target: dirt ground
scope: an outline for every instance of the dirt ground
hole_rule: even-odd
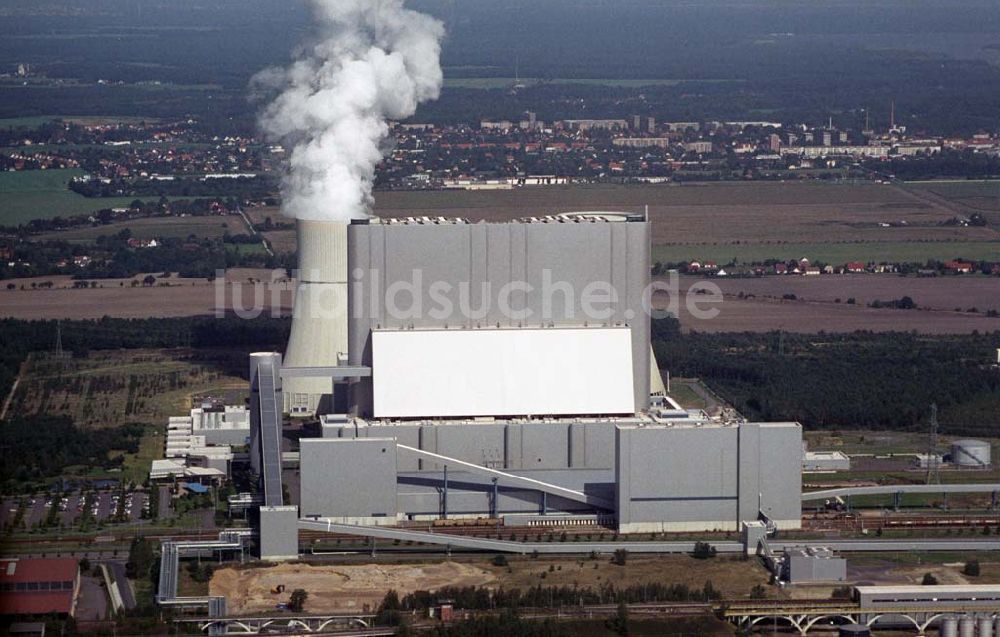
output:
[[[749,300],[761,302],[779,300],[786,294],[795,294],[799,301],[834,304],[839,299],[842,303],[854,297],[858,305],[866,305],[876,300],[887,301],[909,295],[919,308],[953,312],[957,308],[964,310],[975,307],[979,312],[1000,309],[1000,278],[980,276],[957,276],[926,278],[862,274],[858,275],[798,276],[771,276],[741,279],[712,278],[726,296],[754,296]]]
[[[722,303],[705,304],[700,296],[692,297],[699,300],[698,309],[717,308],[718,312],[707,318],[695,317],[686,304],[688,297],[681,293],[678,314],[683,330],[714,333],[739,331],[764,332],[775,330],[808,333],[823,331],[836,333],[866,330],[875,332],[912,331],[929,334],[962,334],[974,331],[989,332],[1000,329],[1000,321],[981,312],[996,303],[996,289],[1000,288],[1000,280],[983,279],[984,283],[994,286],[992,290],[986,285],[956,293],[952,302],[967,307],[980,303],[979,313],[956,312],[952,310],[901,310],[869,308],[859,299],[855,305],[815,299],[807,293],[807,300],[786,300],[759,295],[754,298],[738,298],[738,292],[726,296],[726,290],[737,291],[742,283],[731,280],[724,283]],[[667,309],[669,297],[658,293],[654,299],[654,307]],[[792,288],[795,282],[767,282],[762,285]],[[940,290],[934,293],[945,296],[949,280],[941,279]],[[883,294],[883,301],[907,294],[901,287],[894,297]],[[899,277],[888,275],[893,281],[886,281],[885,285],[900,284]],[[685,290],[691,282],[683,276],[680,289]],[[870,287],[875,290],[880,283],[875,282]],[[846,300],[848,293],[839,298]]]
[[[309,593],[305,608],[306,612],[333,612],[359,610],[367,606],[374,610],[389,589],[394,589],[402,596],[417,590],[433,590],[446,586],[477,586],[494,584],[496,577],[486,569],[463,563],[449,561],[440,563],[416,565],[383,564],[320,566],[301,564],[283,564],[271,567],[242,569],[224,568],[215,572],[209,586],[210,594],[227,596],[229,610],[234,614],[274,610],[278,604],[288,602],[291,592],[299,587]],[[280,594],[271,594],[272,590],[283,584],[286,590]]]
[[[718,314],[711,318],[695,318],[687,308],[685,292],[698,278],[680,277],[679,316],[683,329],[710,332],[785,330],[795,332],[839,332],[859,330],[884,331],[912,330],[932,334],[970,333],[974,330],[991,331],[1000,328],[997,318],[986,317],[985,310],[1000,309],[999,280],[979,277],[904,278],[893,275],[864,275],[860,276],[766,277],[755,279],[711,279],[725,294],[720,305],[699,304],[703,308],[718,307]],[[226,272],[225,285],[201,279],[164,279],[170,286],[130,287],[132,279],[99,281],[97,288],[73,289],[70,277],[50,277],[8,280],[16,289],[0,289],[0,317],[27,319],[63,319],[169,317],[214,315],[219,307],[228,313],[245,310],[245,315],[289,316],[294,298],[294,286],[278,271],[255,269],[232,269]],[[900,310],[868,308],[866,303],[876,299],[887,300],[909,294],[922,309]],[[658,308],[667,308],[671,296],[658,292],[653,303]],[[31,282],[52,281],[53,289],[30,289]],[[953,308],[977,308],[978,313],[958,312]],[[857,304],[835,303],[854,296]],[[782,300],[784,294],[796,294],[797,300]]]
[[[187,279],[172,277],[162,280],[165,285],[131,287],[131,281],[144,279],[144,273],[124,280],[115,279],[99,280],[96,288],[74,289],[72,280],[68,275],[4,281],[0,293],[0,317],[34,320],[41,319],[93,319],[107,316],[115,318],[179,317],[213,315],[219,310],[229,313],[239,309],[246,315],[290,315],[294,294],[293,285],[278,271],[254,269],[234,269],[227,271],[225,280]],[[31,284],[50,280],[54,286],[50,289],[31,289]],[[5,289],[8,285],[15,285],[14,289]]]
[[[481,586],[525,589],[534,586],[572,586],[596,588],[610,583],[618,588],[647,583],[683,583],[694,589],[701,589],[708,580],[727,598],[747,597],[755,584],[767,585],[769,577],[758,561],[726,557],[698,561],[687,555],[629,556],[624,566],[613,565],[606,554],[596,559],[586,557],[538,558],[508,556],[508,566],[494,566],[488,556],[476,561],[451,561],[422,564],[374,564],[328,565],[284,564],[272,567],[239,569],[226,568],[216,571],[209,586],[210,595],[227,595],[232,612],[257,612],[275,609],[277,604],[287,602],[292,590],[302,587],[310,594],[305,608],[309,612],[328,612],[363,609],[365,605],[375,608],[390,588],[403,595],[416,590],[432,590],[445,586]],[[280,584],[286,585],[283,594],[270,593]]]

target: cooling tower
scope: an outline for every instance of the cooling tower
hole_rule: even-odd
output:
[[[284,360],[285,367],[329,367],[347,361],[347,223],[299,220],[297,224],[299,266],[292,325]],[[294,416],[312,416],[319,410],[332,411],[334,407],[334,385],[330,378],[294,377],[284,381],[284,410]]]

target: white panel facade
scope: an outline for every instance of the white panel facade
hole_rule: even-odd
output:
[[[634,412],[633,372],[630,328],[625,327],[605,328],[493,329],[373,331],[372,338],[374,413],[379,418],[447,417],[524,415],[629,414]]]

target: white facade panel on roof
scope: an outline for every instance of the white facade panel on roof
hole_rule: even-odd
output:
[[[394,418],[523,415],[626,414],[634,411],[633,375],[630,328],[625,327],[610,328],[578,328],[374,331],[372,336],[374,411],[376,417]]]

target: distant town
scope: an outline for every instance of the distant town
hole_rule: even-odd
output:
[[[461,125],[395,123],[391,130],[392,150],[380,167],[375,186],[388,190],[425,189],[508,189],[522,186],[612,182],[643,183],[769,179],[861,179],[888,181],[897,178],[895,167],[932,159],[960,164],[1000,160],[1000,136],[997,131],[981,131],[968,137],[943,137],[924,133],[912,134],[891,115],[879,131],[869,123],[856,130],[806,124],[768,121],[675,122],[637,115],[616,119],[572,119],[544,122],[528,111],[518,120],[487,120]],[[190,196],[219,189],[218,179],[238,180],[248,186],[256,180],[267,180],[280,166],[286,149],[250,137],[213,135],[193,120],[90,125],[57,121],[31,129],[0,129],[0,170],[11,171],[80,168],[88,174],[74,181],[73,190],[90,197],[144,196],[154,194]],[[952,168],[940,165],[929,169],[941,176]]]

